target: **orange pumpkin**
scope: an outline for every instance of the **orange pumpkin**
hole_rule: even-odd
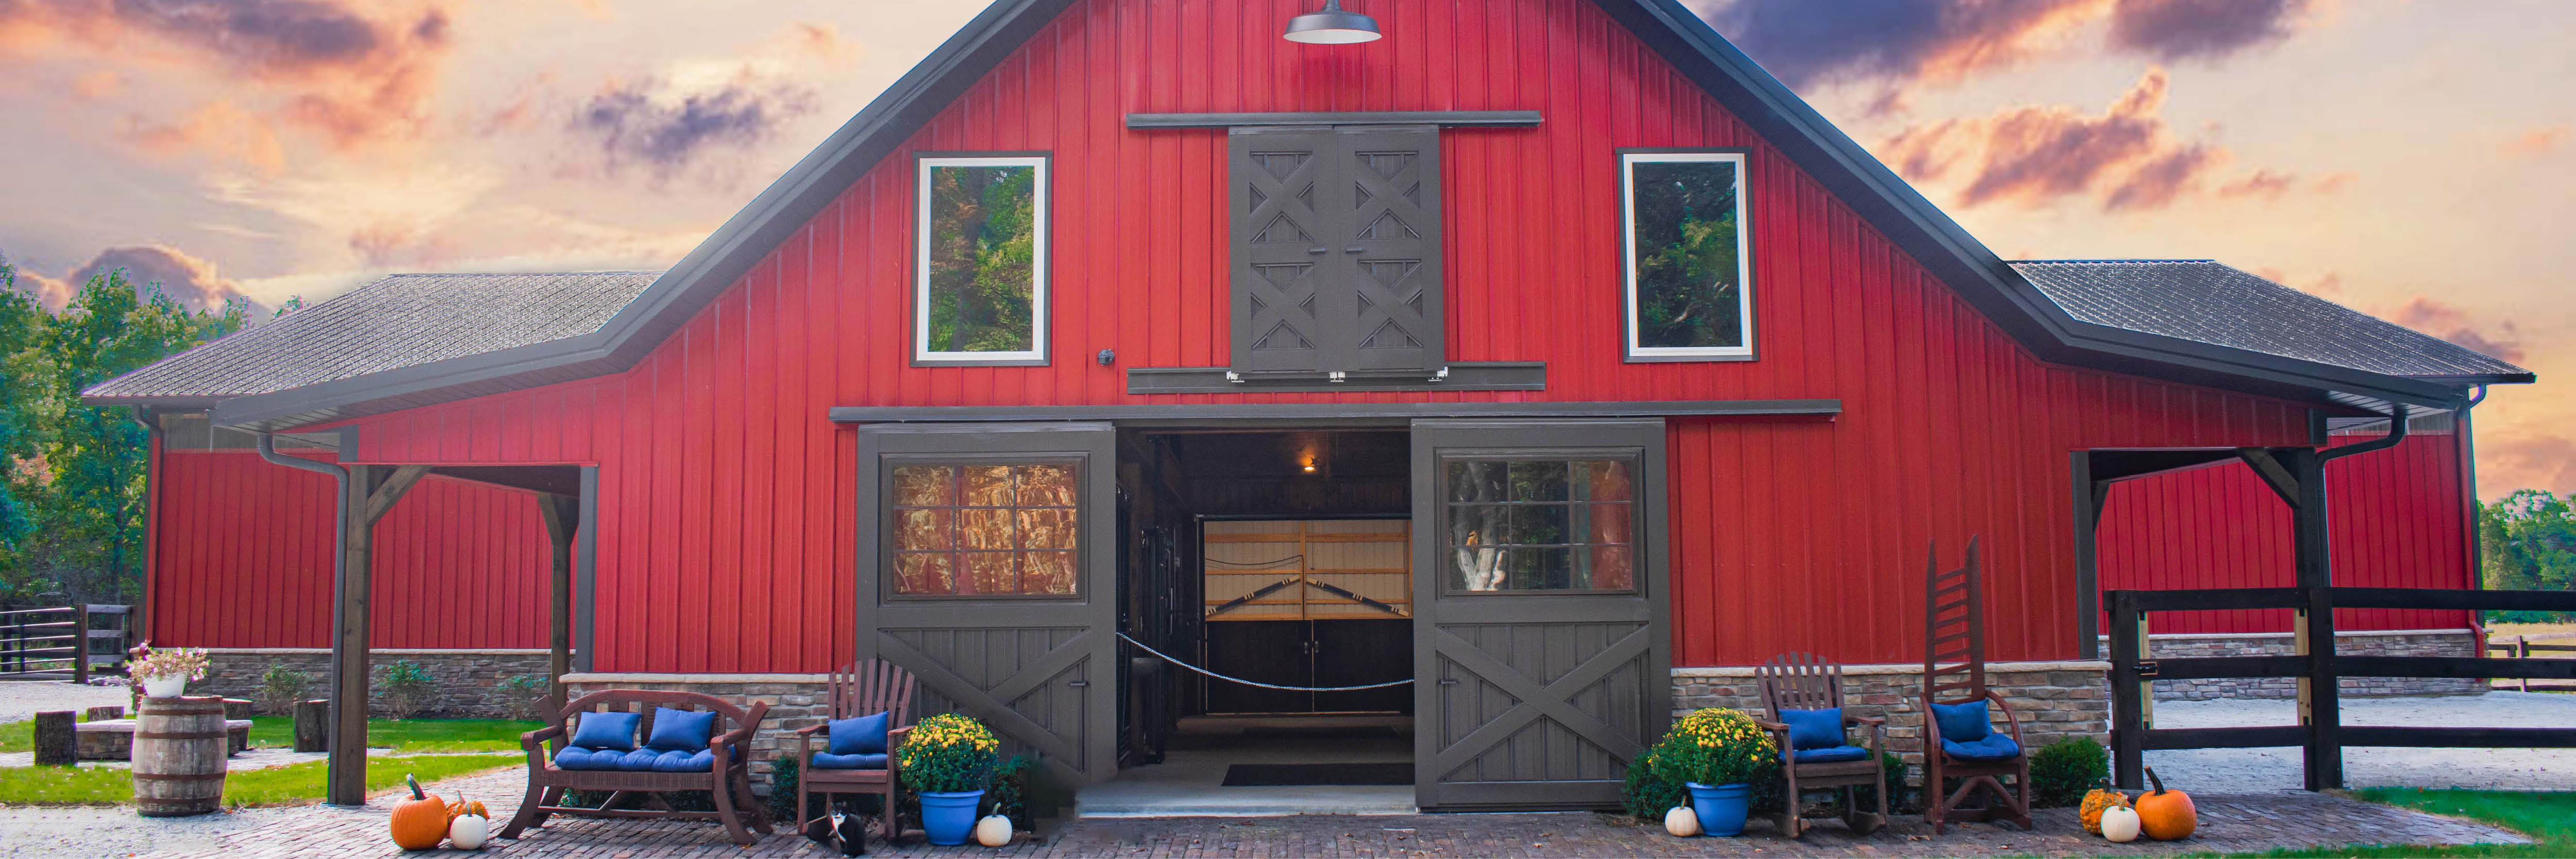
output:
[[[2145,771],[2155,790],[2137,797],[2134,806],[2140,817],[2142,832],[2149,838],[2162,841],[2178,840],[2189,837],[2196,829],[2197,818],[2196,809],[2191,799],[2182,791],[2166,789],[2152,769],[2148,767]]]
[[[457,800],[447,804],[445,817],[451,823],[458,817],[470,814],[488,819],[490,815],[484,804],[478,801],[468,802],[460,790]]]
[[[407,774],[405,781],[412,789],[412,797],[395,804],[390,819],[390,834],[397,847],[406,850],[434,849],[445,839],[448,827],[447,803],[424,792],[415,778]]]
[[[2087,793],[2082,800],[2079,812],[2081,822],[2085,831],[2091,834],[2102,834],[2102,815],[2109,808],[2129,806],[2130,802],[2125,794],[2113,789],[2108,778],[2098,780],[2097,787]]]

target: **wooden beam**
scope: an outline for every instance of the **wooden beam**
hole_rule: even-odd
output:
[[[2295,506],[2299,503],[2298,481],[2270,450],[2249,447],[2239,449],[2238,454],[2273,491],[2286,503]]]
[[[548,709],[559,713],[568,697],[563,678],[571,669],[574,543],[579,522],[581,498],[544,493],[538,497],[539,511],[549,537],[552,550],[549,621],[549,680]]]
[[[370,668],[371,538],[373,520],[366,515],[375,491],[392,470],[385,466],[351,466],[339,513],[342,557],[334,599],[330,708],[331,722],[325,802],[336,805],[357,806],[366,804],[365,767]]]
[[[2296,584],[2304,596],[2296,642],[2309,662],[2308,675],[2300,680],[2301,717],[2312,736],[2305,751],[2305,787],[2313,792],[2343,787],[2339,702],[2340,686],[2335,652],[2336,644],[2331,568],[2331,546],[2323,461],[2317,448],[2290,448],[2272,453],[2297,489],[2293,505]]]
[[[2098,527],[2110,482],[2093,479],[2090,452],[2078,451],[2069,456],[2072,487],[2077,613],[2077,655],[2079,659],[2100,659],[2099,632],[2102,609],[2098,576]]]
[[[371,526],[381,519],[402,497],[430,472],[432,466],[422,465],[405,465],[394,468],[390,476],[366,498],[364,525]]]

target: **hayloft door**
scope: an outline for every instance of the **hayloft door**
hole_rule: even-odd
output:
[[[991,726],[1005,740],[1005,750],[1032,752],[1069,786],[1114,775],[1116,712],[1114,667],[1115,519],[1114,433],[1106,423],[992,424],[924,424],[865,425],[858,434],[858,658],[881,657],[904,667],[919,679],[915,713],[963,712]]]
[[[1315,376],[1437,372],[1445,356],[1441,307],[1439,140],[1436,126],[1355,126],[1342,128],[1236,127],[1230,135],[1231,277],[1232,368],[1236,373]]]
[[[1671,694],[1664,517],[1664,432],[1661,420],[1539,421],[1421,420],[1412,431],[1416,624],[1416,802],[1426,809],[1616,806],[1626,768],[1668,726]]]

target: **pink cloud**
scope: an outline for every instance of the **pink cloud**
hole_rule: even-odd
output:
[[[2309,5],[2308,0],[2119,0],[2111,11],[2110,42],[2114,47],[2149,54],[2165,61],[2223,58],[2245,50],[2286,39]]]
[[[2482,328],[2472,323],[2465,312],[2456,307],[2418,295],[2387,317],[2393,322],[2443,339],[2465,348],[2505,361],[2520,364],[2525,356],[2520,333],[2511,321],[2503,322],[2491,328]]]
[[[2096,194],[2106,210],[2162,209],[2196,188],[2231,155],[2222,146],[2179,139],[2161,114],[2171,82],[2164,70],[2151,68],[2133,87],[2096,115],[2065,106],[2022,106],[1981,117],[1962,118],[1908,128],[1887,139],[1877,150],[1900,174],[1917,181],[1939,181],[1964,165],[1967,175],[1957,203],[1965,207],[2000,201],[2035,206],[2074,195]]]
[[[2480,495],[2492,498],[2523,488],[2541,489],[2564,495],[2576,492],[2576,440],[2554,435],[2507,435],[2502,437],[2478,439]]]
[[[2503,145],[2502,150],[2509,155],[2524,157],[2540,157],[2554,151],[2572,135],[2569,125],[2561,124],[2530,131],[2514,138]]]

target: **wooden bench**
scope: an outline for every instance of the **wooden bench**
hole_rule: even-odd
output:
[[[521,736],[529,767],[527,792],[514,819],[499,833],[502,838],[517,839],[528,826],[543,826],[552,815],[605,818],[643,818],[720,821],[734,842],[747,846],[757,841],[750,829],[765,835],[774,833],[764,805],[751,793],[748,776],[749,744],[766,713],[767,703],[755,703],[747,710],[712,696],[690,692],[644,690],[605,690],[578,697],[559,711],[540,705],[548,726]],[[708,743],[713,763],[705,772],[667,772],[557,768],[546,743],[573,737],[575,714],[590,712],[634,712],[641,715],[635,737],[639,746],[651,733],[655,707],[718,713]],[[662,794],[682,790],[709,790],[716,811],[677,811]],[[601,791],[610,794],[597,809],[562,804],[567,790]],[[618,807],[629,794],[640,794],[659,808],[631,809]]]
[[[76,758],[80,760],[130,760],[132,743],[138,720],[130,718],[77,723],[74,727]],[[245,750],[252,721],[226,719],[225,726],[229,735],[227,754],[237,754]]]

